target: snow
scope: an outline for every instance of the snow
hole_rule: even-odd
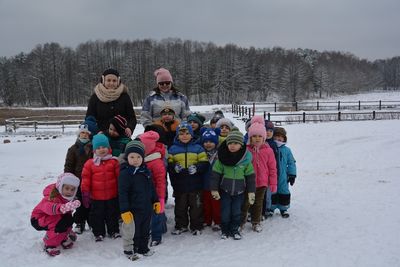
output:
[[[0,144],[0,207],[3,214],[0,218],[0,262],[2,267],[13,266],[125,266],[131,264],[138,266],[293,266],[400,266],[400,241],[398,234],[400,219],[398,208],[400,197],[398,193],[400,168],[398,153],[400,149],[400,124],[398,120],[336,122],[313,124],[294,124],[285,126],[288,133],[288,145],[292,150],[297,161],[298,177],[292,189],[292,200],[289,219],[283,219],[276,212],[273,218],[263,222],[264,230],[260,233],[252,232],[248,224],[241,241],[221,240],[216,232],[206,228],[201,236],[192,236],[189,232],[176,237],[169,233],[173,226],[173,208],[169,205],[167,211],[169,231],[163,237],[163,244],[154,248],[156,254],[131,263],[122,255],[122,240],[105,239],[103,243],[95,243],[91,232],[84,232],[71,250],[62,250],[61,255],[50,259],[42,250],[42,238],[44,234],[33,229],[29,222],[31,210],[41,200],[43,187],[55,181],[55,177],[62,172],[67,148],[74,143],[76,136],[71,134],[48,140],[37,140],[33,138],[15,137],[10,144]],[[226,117],[231,118],[244,133],[244,123],[233,118],[233,114],[225,113]],[[143,128],[139,125],[135,131],[135,135],[142,132]],[[210,108],[205,106],[195,110],[202,111]],[[27,142],[17,142],[18,138]]]

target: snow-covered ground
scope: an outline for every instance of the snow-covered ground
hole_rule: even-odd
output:
[[[58,257],[50,258],[42,250],[42,239],[44,232],[38,232],[30,226],[30,212],[41,199],[44,186],[55,181],[55,177],[62,172],[67,148],[75,142],[75,135],[64,135],[56,139],[40,140],[26,138],[26,142],[12,142],[8,144],[0,144],[0,221],[0,266],[59,266],[125,266],[130,263],[139,266],[327,266],[400,266],[400,241],[398,234],[400,227],[399,196],[400,178],[400,162],[398,154],[400,150],[400,122],[396,120],[382,121],[340,122],[287,125],[289,146],[292,150],[297,161],[298,177],[292,191],[292,204],[289,210],[291,216],[285,220],[277,214],[263,223],[264,230],[260,233],[252,232],[249,224],[245,230],[243,240],[237,241],[220,239],[218,234],[206,228],[201,236],[193,236],[188,233],[178,236],[166,233],[161,245],[154,248],[155,255],[131,263],[122,254],[122,241],[107,239],[101,243],[95,243],[91,232],[86,232],[80,236],[73,249],[63,252]],[[173,210],[170,206],[167,210],[169,232],[174,227]],[[244,124],[234,119],[236,125],[244,132]],[[143,128],[139,125],[135,131],[135,135],[142,132]],[[233,114],[226,113],[227,118],[233,118]]]

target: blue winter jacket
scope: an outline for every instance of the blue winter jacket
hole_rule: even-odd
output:
[[[279,167],[278,188],[277,194],[278,193],[285,194],[289,194],[288,187],[288,175],[296,175],[296,161],[293,156],[291,150],[285,145],[281,145],[283,146],[278,147]]]

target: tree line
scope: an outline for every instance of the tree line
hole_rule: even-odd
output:
[[[159,41],[147,39],[130,41],[113,40],[103,41],[90,41],[80,44],[74,49],[55,43],[38,44],[30,53],[21,53],[15,56],[0,58],[0,102],[8,106],[82,106],[86,105],[95,85],[99,82],[102,71],[109,66],[119,70],[123,82],[127,85],[134,105],[140,106],[144,98],[155,86],[154,70],[160,67],[164,67],[170,70],[177,88],[187,96],[192,104],[214,104],[241,103],[245,101],[269,101],[272,96],[282,101],[298,101],[305,98],[330,96],[335,93],[353,93],[380,88],[394,90],[398,90],[400,86],[400,57],[382,60],[370,61],[359,58],[349,53],[303,49],[288,50],[279,47],[269,48],[243,48],[233,44],[218,46],[214,44],[180,39],[166,39]]]

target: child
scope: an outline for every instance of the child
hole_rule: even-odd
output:
[[[251,120],[251,125],[248,130],[249,141],[248,142],[247,149],[252,153],[252,162],[256,178],[256,189],[254,205],[250,206],[249,200],[245,199],[242,208],[242,212],[241,227],[243,228],[247,220],[248,211],[250,211],[252,227],[253,231],[258,232],[262,232],[262,227],[260,223],[262,214],[262,210],[264,201],[264,195],[268,186],[272,192],[276,192],[277,188],[277,178],[276,161],[272,149],[265,143],[266,137],[266,131],[263,116],[256,115]]]
[[[79,127],[79,132],[78,137],[74,145],[73,145],[68,149],[65,161],[64,168],[64,172],[72,173],[81,180],[81,176],[82,170],[84,165],[87,160],[93,157],[92,142],[91,144],[90,137],[91,133],[89,130],[88,124],[84,122]],[[88,220],[89,210],[82,205],[78,208],[74,214],[74,222],[76,223],[75,232],[80,235],[85,229],[85,225]],[[79,186],[77,193],[77,198],[82,202],[81,186]]]
[[[202,115],[198,113],[191,113],[187,118],[187,122],[191,125],[193,132],[194,136],[193,137],[194,142],[201,144],[200,143],[201,133],[201,129],[203,126],[205,119],[206,118]]]
[[[98,134],[94,136],[92,141],[94,154],[93,158],[88,160],[84,165],[82,172],[82,185],[81,183],[83,205],[88,208],[90,204],[90,208],[89,219],[96,242],[103,241],[104,237],[106,233],[105,224],[107,225],[107,231],[110,237],[115,239],[121,237],[119,233],[118,216],[119,218],[117,193],[118,187],[117,183],[119,172],[119,164],[117,159],[112,156],[108,139],[104,134]]]
[[[214,221],[214,225],[211,227],[215,231],[219,231],[221,222],[221,212],[220,201],[213,199],[211,194],[210,187],[210,183],[212,168],[218,157],[218,152],[217,148],[218,144],[218,136],[216,132],[212,129],[204,129],[201,138],[201,142],[206,152],[210,166],[204,178],[203,202],[204,220],[205,225],[211,226]]]
[[[241,220],[241,207],[245,197],[249,199],[249,203],[253,205],[255,198],[255,176],[253,166],[251,160],[251,154],[244,145],[243,140],[243,134],[236,130],[229,133],[225,141],[220,146],[218,150],[218,159],[214,164],[210,187],[213,198],[217,200],[221,198],[221,239],[227,239],[230,235],[236,240],[240,240],[241,236],[239,232],[239,227]],[[244,191],[248,192],[246,196]]]
[[[272,195],[272,204],[271,209],[272,213],[277,207],[279,209],[282,217],[286,218],[290,217],[287,211],[290,205],[290,197],[291,195],[288,187],[288,183],[293,186],[296,176],[296,162],[294,158],[290,149],[286,146],[287,140],[286,130],[281,127],[275,127],[274,135],[274,139],[277,144],[278,148],[279,158],[279,173],[277,193]]]
[[[144,146],[145,152],[145,156],[144,161],[147,167],[150,171],[152,175],[152,179],[156,192],[158,201],[160,202],[160,214],[152,213],[151,226],[151,235],[152,237],[151,246],[156,246],[160,244],[162,240],[162,234],[167,231],[166,226],[166,217],[164,211],[165,206],[166,186],[166,164],[165,166],[166,148],[162,143],[158,142],[159,138],[159,133],[152,131],[147,131],[139,136]]]
[[[165,144],[168,148],[172,146],[175,136],[177,127],[179,126],[180,121],[177,119],[175,119],[175,111],[171,108],[169,106],[165,106],[160,112],[161,118],[154,121],[154,125],[159,125],[163,127],[165,132],[165,139],[166,143]]]
[[[126,136],[125,131],[127,127],[127,121],[124,117],[120,115],[115,115],[110,121],[108,130],[105,134],[108,138],[112,153],[113,156],[117,157],[122,153],[124,152],[126,144],[131,140],[131,139]]]
[[[172,186],[174,190],[175,202],[175,229],[172,234],[177,235],[188,231],[189,221],[190,219],[190,228],[193,235],[200,235],[202,230],[203,218],[202,190],[203,188],[203,176],[209,165],[208,160],[203,148],[199,144],[195,144],[192,139],[194,134],[191,127],[188,123],[184,122],[179,125],[177,131],[177,135],[173,145],[168,149],[168,169],[170,176]]]
[[[222,143],[226,138],[234,126],[234,125],[229,119],[225,118],[220,118],[216,124],[216,127],[220,129],[220,133],[219,140],[218,139],[219,144],[223,144]]]
[[[122,233],[124,254],[131,260],[136,260],[139,256],[136,254],[141,254],[145,256],[151,256],[154,252],[149,249],[148,245],[150,230],[150,222],[153,208],[157,214],[160,212],[160,203],[155,193],[154,187],[150,176],[150,172],[144,164],[144,157],[145,151],[143,143],[134,139],[128,143],[125,150],[125,162],[121,164],[121,171],[118,180],[119,203],[121,212],[121,217],[123,221],[122,226]]]
[[[43,239],[44,243],[44,249],[47,254],[51,256],[55,256],[60,254],[59,246],[61,245],[64,249],[69,249],[73,246],[73,242],[76,241],[76,235],[72,230],[73,219],[72,216],[72,211],[80,206],[80,200],[74,200],[80,181],[76,176],[71,173],[63,173],[58,178],[56,183],[46,186],[43,192],[43,198],[39,204],[33,209],[31,217],[31,224],[37,231],[46,230],[46,233]]]

